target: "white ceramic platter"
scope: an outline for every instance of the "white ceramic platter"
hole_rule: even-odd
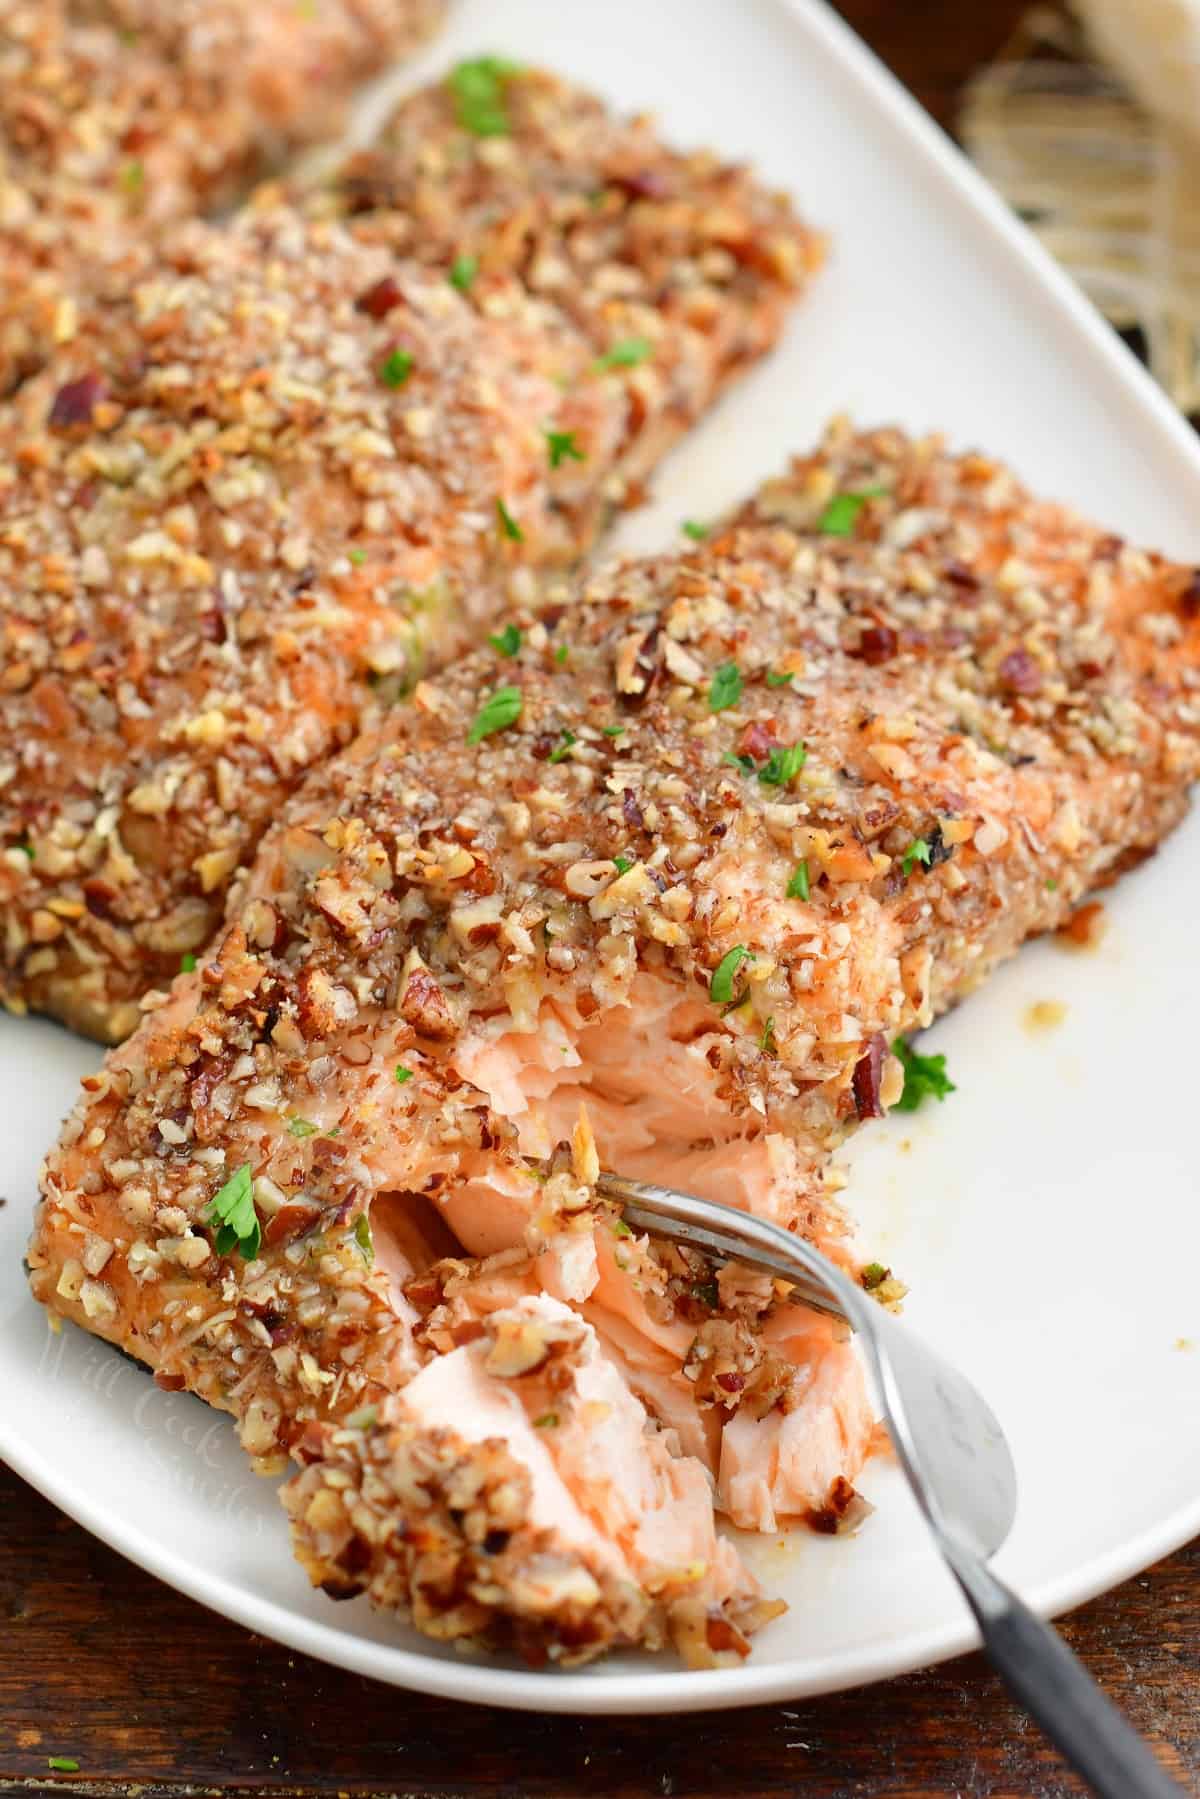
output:
[[[864,1132],[851,1155],[851,1197],[871,1246],[911,1283],[908,1319],[978,1380],[1008,1428],[1021,1476],[1020,1516],[999,1567],[1043,1611],[1058,1611],[1127,1576],[1200,1529],[1200,1198],[1194,1153],[1200,827],[1195,820],[1113,897],[1108,940],[1092,955],[1035,945],[935,1033],[960,1089],[945,1105]],[[654,107],[671,136],[751,158],[835,236],[834,259],[773,359],[735,392],[662,472],[654,506],[624,526],[626,543],[652,546],[746,492],[838,411],[945,431],[1010,458],[1029,481],[1145,541],[1200,560],[1200,449],[1134,362],[939,134],[828,11],[791,0],[460,0],[449,30],[408,83],[483,49],[550,64],[595,86],[624,108]],[[305,1587],[270,1485],[249,1475],[228,1424],[73,1330],[54,1339],[26,1293],[20,1266],[38,1160],[96,1051],[46,1024],[5,1020],[0,1028],[0,1192],[0,1454],[74,1517],[131,1558],[206,1604],[296,1648],[391,1682],[462,1698],[549,1710],[662,1712],[801,1696],[889,1675],[970,1647],[973,1632],[893,1472],[870,1470],[863,1484],[880,1509],[857,1538],[755,1544],[755,1565],[791,1606],[740,1670],[685,1674],[668,1660],[615,1659],[585,1672],[549,1675],[438,1650],[355,1604],[339,1607]],[[1039,999],[1066,1004],[1060,1028],[1033,1036],[1022,1018]]]

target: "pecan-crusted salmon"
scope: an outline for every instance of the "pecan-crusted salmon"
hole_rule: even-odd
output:
[[[694,232],[625,207],[606,229],[607,254],[578,269],[577,305],[547,304],[518,273],[460,281],[451,242],[417,239],[427,270],[397,260],[389,241],[264,200],[233,227],[180,229],[121,293],[83,308],[86,328],[25,386],[0,430],[0,591],[6,599],[0,700],[1,996],[10,1007],[47,1010],[110,1042],[132,1028],[140,995],[168,978],[214,929],[229,880],[301,773],[361,724],[382,680],[385,696],[482,634],[503,601],[533,598],[534,580],[574,560],[735,370],[770,344],[803,269],[804,227],[744,175],[718,179],[707,160],[658,150],[687,219],[727,187],[736,198],[747,268],[702,253]],[[600,148],[621,131],[591,101],[573,100],[590,124],[568,165],[571,183],[590,192],[609,164]],[[572,211],[559,208],[542,230],[543,250],[584,240]],[[646,266],[637,304],[605,298],[628,259]],[[459,133],[478,152],[519,149],[520,115],[509,138]],[[444,173],[454,194],[460,157]]]
[[[338,130],[353,85],[412,47],[440,18],[442,0],[323,0],[311,7],[280,0],[0,0],[0,340],[0,391],[39,364],[53,344],[71,340],[78,328],[78,294],[121,285],[129,258],[150,267],[164,225],[225,202],[290,148]]]
[[[236,1414],[251,1453],[333,1456],[336,1478],[372,1484],[371,1507],[404,1505],[408,1448],[425,1425],[402,1410],[412,1373],[487,1333],[489,1315],[547,1294],[583,1317],[642,1404],[713,1477],[717,1507],[736,1522],[770,1530],[789,1516],[827,1523],[847,1508],[875,1431],[852,1348],[772,1286],[730,1269],[718,1278],[616,1231],[589,1188],[600,1164],[746,1206],[808,1235],[854,1271],[861,1265],[833,1196],[828,1157],[848,1129],[898,1098],[902,1074],[887,1045],[971,989],[1029,933],[1049,928],[1178,820],[1200,761],[1196,576],[1031,500],[999,464],[886,432],[832,437],[702,546],[600,574],[553,623],[524,614],[502,647],[460,661],[309,778],[265,841],[221,937],[86,1088],[47,1169],[30,1259],[36,1296]],[[302,1554],[321,1578],[420,1606],[407,1551],[384,1529],[306,1514],[325,1478],[309,1471],[295,1499]],[[384,1405],[359,1451],[342,1435],[351,1411]],[[597,1639],[623,1640],[615,1625],[596,1600]],[[422,1490],[444,1505],[437,1471]]]
[[[444,80],[406,98],[370,145],[323,174],[286,184],[287,194],[314,217],[343,219],[358,237],[446,270],[479,309],[498,318],[536,302],[550,319],[564,313],[583,331],[629,391],[637,437],[626,478],[642,476],[687,421],[696,418],[733,374],[771,348],[784,321],[790,297],[810,279],[824,258],[824,238],[797,217],[788,196],[767,188],[744,168],[705,150],[682,151],[662,142],[648,116],[622,117],[595,96],[550,72],[486,58],[460,65]]]

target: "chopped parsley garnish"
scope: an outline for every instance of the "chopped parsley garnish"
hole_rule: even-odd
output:
[[[145,166],[139,159],[133,159],[124,165],[120,172],[120,184],[125,191],[132,196],[137,196],[142,193],[145,183]]]
[[[708,702],[710,710],[715,713],[730,708],[736,704],[743,692],[743,678],[736,663],[729,662],[720,666],[713,675],[708,692]]]
[[[217,1225],[216,1246],[219,1255],[228,1256],[237,1248],[245,1261],[251,1261],[257,1256],[261,1243],[261,1227],[254,1207],[251,1165],[247,1162],[240,1166],[219,1190],[210,1203],[207,1216],[208,1222]]]
[[[828,535],[846,537],[852,535],[861,509],[868,500],[884,493],[885,489],[879,486],[866,489],[841,493],[833,497],[817,520],[816,530]]]
[[[802,742],[772,751],[766,762],[757,772],[760,783],[770,785],[787,786],[805,765],[807,754],[806,745]]]
[[[908,1112],[915,1111],[927,1095],[931,1095],[940,1101],[957,1088],[945,1072],[945,1055],[923,1055],[911,1048],[902,1036],[892,1043],[892,1051],[900,1061],[904,1071],[904,1083],[902,1094],[891,1109]]]
[[[767,686],[772,689],[790,685],[795,678],[794,671],[782,671],[768,670],[765,677]]]
[[[564,431],[546,430],[545,434],[551,470],[557,469],[564,460],[586,461],[585,453],[575,444],[575,431]]]
[[[449,74],[448,83],[454,102],[458,124],[478,137],[506,136],[510,128],[505,102],[505,82],[520,71],[518,65],[493,55],[460,62]]]
[[[624,875],[633,865],[632,860],[624,855],[619,855],[613,858],[614,865],[619,875]]]
[[[394,1073],[396,1083],[402,1085],[413,1079],[413,1071],[401,1064],[397,1064]]]
[[[715,1277],[703,1282],[694,1284],[691,1289],[692,1296],[701,1303],[714,1310],[719,1306],[719,1290],[717,1281]]]
[[[497,497],[496,504],[497,517],[503,535],[512,542],[524,542],[524,535],[520,526],[502,499]]]
[[[293,1137],[301,1139],[309,1137],[318,1133],[320,1127],[303,1117],[291,1116],[288,1122],[288,1130]]]
[[[483,702],[468,733],[467,742],[472,745],[479,743],[482,739],[509,727],[520,717],[523,703],[522,690],[514,685],[507,685],[499,688]]]
[[[545,1429],[556,1428],[560,1422],[558,1412],[550,1411],[541,1415],[533,1421],[533,1428],[540,1430]]]
[[[372,1233],[368,1214],[364,1212],[357,1219],[354,1229],[354,1235],[355,1241],[368,1267],[372,1266],[375,1256]]]
[[[191,952],[186,952],[181,956],[180,963],[180,972],[185,973],[189,973],[195,971],[197,964],[197,958],[195,954]]]
[[[755,772],[756,766],[753,757],[747,754],[739,755],[727,750],[722,757],[723,764],[737,768],[741,774],[749,775]]]
[[[568,660],[570,653],[570,648],[566,643],[558,645],[554,654],[554,662],[560,667],[564,666]]]
[[[596,359],[593,367],[596,372],[603,372],[614,369],[636,367],[652,355],[652,346],[648,339],[640,336],[632,336],[615,342],[606,352]]]
[[[1045,890],[1051,892],[1057,891],[1059,884],[1057,879],[1050,877],[1045,882]]]
[[[49,1756],[47,1763],[49,1769],[60,1772],[73,1773],[79,1771],[80,1765],[76,1759],[63,1756]]]
[[[759,1042],[760,1053],[771,1055],[776,1055],[775,1026],[775,1020],[772,1014],[766,1021]]]
[[[681,527],[683,533],[694,541],[702,541],[707,537],[709,530],[708,526],[700,522],[692,520],[683,520]]]
[[[522,632],[514,625],[509,623],[500,632],[489,636],[488,641],[498,654],[507,658],[513,658],[519,653],[522,642]]]
[[[478,273],[478,261],[476,257],[464,253],[455,258],[450,268],[448,278],[451,285],[464,294],[470,290]]]
[[[35,850],[33,845],[27,841],[21,841],[15,846],[17,850],[25,855],[31,863],[35,858]]]
[[[902,857],[901,866],[904,877],[910,877],[917,862],[929,867],[933,851],[930,843],[922,838],[916,838],[910,845]]]
[[[619,725],[613,726],[605,727],[603,732],[604,736],[615,739],[626,733],[626,727]]]
[[[872,1262],[863,1267],[860,1274],[860,1282],[865,1290],[872,1291],[882,1285],[889,1275],[890,1270],[878,1262]]]
[[[577,741],[576,734],[565,727],[560,734],[560,742],[550,753],[548,759],[549,763],[554,764],[560,763],[567,758],[572,747]]]
[[[356,566],[360,566],[364,565],[367,559],[367,551],[359,546],[349,551],[349,560]]]
[[[710,998],[718,1004],[727,1004],[733,1000],[735,977],[743,962],[754,959],[754,953],[744,946],[736,944],[722,959],[713,973],[710,983]]]
[[[613,1234],[619,1237],[630,1238],[634,1235],[630,1226],[622,1219],[618,1219],[613,1222],[612,1226]]]
[[[406,383],[414,367],[414,357],[410,352],[397,348],[390,352],[380,368],[380,377],[387,387],[398,389]]]
[[[787,884],[786,894],[787,898],[797,898],[807,902],[810,897],[810,880],[808,866],[806,861],[800,861]]]

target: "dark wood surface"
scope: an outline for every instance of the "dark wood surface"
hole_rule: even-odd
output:
[[[833,1799],[921,1799],[937,1795],[1052,1796],[1080,1791],[1006,1697],[980,1657],[971,1657],[866,1690],[812,1701],[670,1721],[533,1719],[402,1694],[307,1660],[213,1616],[134,1568],[92,1539],[0,1466],[0,1790],[40,1791],[50,1783],[96,1795],[402,1795],[407,1799],[469,1794],[549,1796],[772,1795],[798,1791]],[[1063,1632],[1179,1778],[1200,1786],[1200,1542],[1065,1620]],[[844,13],[943,125],[952,126],[963,79],[999,47],[1021,11],[1011,0],[981,0],[953,8],[941,0],[845,0]],[[51,1755],[78,1760],[79,1774],[49,1774]]]

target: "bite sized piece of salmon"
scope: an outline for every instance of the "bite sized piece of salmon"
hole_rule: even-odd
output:
[[[595,503],[622,440],[625,400],[590,374],[590,346],[564,325],[554,334],[479,318],[444,280],[279,210],[228,229],[200,225],[179,236],[154,275],[97,316],[86,346],[66,348],[13,399],[0,426],[0,586],[5,594],[0,692],[0,995],[10,1009],[45,1010],[109,1042],[132,1029],[143,992],[168,980],[213,934],[231,881],[300,777],[438,659],[479,638],[500,608],[530,594],[583,553],[603,515]],[[587,462],[554,468],[546,434],[561,426]]]
[[[339,131],[354,85],[415,46],[441,16],[442,0],[324,0],[311,8],[280,0],[0,0],[0,328],[0,393],[34,369],[77,331],[80,297],[119,289],[132,263],[144,274],[153,268],[163,226],[226,203],[291,149]]]
[[[369,146],[332,166],[283,183],[286,194],[314,217],[342,219],[357,236],[443,270],[480,310],[498,318],[536,303],[548,319],[566,316],[589,338],[606,382],[629,396],[627,442],[613,492],[632,494],[666,449],[734,376],[773,347],[793,303],[825,259],[825,238],[797,215],[791,200],[742,166],[706,149],[680,149],[663,140],[649,116],[623,117],[597,96],[551,72],[483,56],[404,99]]]
[[[566,611],[515,616],[502,648],[457,662],[311,776],[266,837],[221,935],[86,1093],[50,1159],[29,1258],[34,1291],[48,1306],[245,1407],[258,1385],[278,1412],[276,1444],[295,1453],[309,1427],[342,1421],[367,1359],[375,1387],[407,1389],[404,1358],[386,1370],[352,1317],[328,1335],[334,1297],[299,1274],[306,1255],[349,1252],[364,1215],[405,1303],[403,1350],[417,1361],[464,1346],[434,1332],[483,1323],[487,1311],[547,1292],[585,1317],[632,1392],[714,1476],[719,1505],[763,1529],[796,1514],[834,1523],[875,1436],[856,1361],[836,1334],[754,1287],[683,1294],[684,1273],[588,1214],[598,1168],[677,1181],[795,1228],[858,1269],[829,1173],[831,1152],[858,1121],[884,1113],[902,1086],[888,1043],[967,992],[1029,933],[1058,926],[1084,894],[1148,848],[1180,817],[1200,759],[1195,571],[1124,547],[1058,512],[1063,553],[1038,564],[1044,514],[999,464],[884,433],[833,436],[819,454],[702,546],[601,572]],[[245,1256],[222,1252],[211,1210],[234,1171],[246,1171]],[[298,1332],[294,1362],[255,1337],[239,1308],[245,1287]],[[161,1272],[195,1240],[207,1271],[178,1308]],[[430,1297],[447,1239],[486,1264]],[[312,1219],[285,1254],[254,1240],[282,1212]],[[96,1222],[92,1287],[77,1289],[81,1238]],[[823,506],[802,513],[816,469]],[[571,1165],[560,1167],[552,1144],[569,1134]]]
[[[313,1581],[337,1598],[367,1592],[375,1604],[405,1614],[428,1636],[514,1648],[535,1663],[580,1664],[613,1647],[678,1648],[692,1666],[713,1665],[748,1653],[748,1633],[783,1608],[763,1601],[731,1542],[716,1535],[708,1483],[700,1464],[673,1453],[601,1351],[594,1333],[568,1306],[546,1297],[529,1297],[491,1313],[473,1340],[429,1362],[398,1396],[341,1428],[327,1425],[307,1433],[299,1453],[306,1466],[283,1490],[297,1552]]]

